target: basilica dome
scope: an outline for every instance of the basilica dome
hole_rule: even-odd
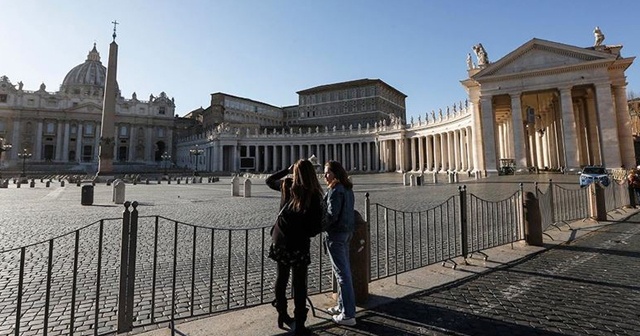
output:
[[[60,91],[65,94],[91,96],[102,96],[104,91],[106,75],[106,68],[100,60],[100,55],[98,52],[94,43],[93,49],[89,52],[85,62],[76,66],[67,73],[60,88]]]

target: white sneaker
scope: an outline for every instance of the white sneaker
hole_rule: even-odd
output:
[[[354,326],[356,325],[356,321],[355,317],[346,317],[343,312],[338,315],[332,316],[332,320],[336,323],[340,325]]]
[[[336,305],[336,306],[328,308],[327,311],[329,314],[334,315],[338,315],[342,313],[342,312],[338,305]]]

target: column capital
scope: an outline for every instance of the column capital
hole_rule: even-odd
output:
[[[479,98],[479,99],[481,103],[484,102],[491,101],[493,97],[493,95],[484,95],[480,97]]]
[[[517,99],[518,99],[522,96],[522,92],[520,91],[516,92],[510,92],[508,93],[512,100]]]
[[[558,87],[558,91],[559,90],[561,94],[565,94],[569,93],[570,94],[573,87],[574,86],[569,85],[567,86]]]

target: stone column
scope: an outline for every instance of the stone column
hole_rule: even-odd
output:
[[[589,120],[589,126],[588,133],[590,152],[593,163],[598,165],[602,165],[602,156],[600,142],[600,136],[598,131],[599,127],[598,118],[596,109],[596,105],[594,97],[595,94],[593,89],[587,89],[588,93],[586,100],[586,109],[587,117]]]
[[[380,158],[381,172],[387,172],[388,170],[388,166],[387,162],[388,160],[388,156],[386,142],[387,141],[383,140],[379,142],[380,146],[380,148],[379,152]]]
[[[575,171],[579,170],[578,143],[572,99],[571,87],[560,88],[562,113],[563,140],[565,152],[564,154],[565,158],[566,171]],[[609,101],[611,100],[609,91]]]
[[[354,144],[355,143],[351,142],[349,144],[349,161],[350,159],[349,166],[349,170],[347,171],[351,171],[355,166],[355,162],[354,148]]]
[[[447,152],[448,144],[448,132],[446,133],[441,133],[440,136],[440,146],[441,144],[440,152],[440,156],[442,168],[441,169],[442,171],[446,171],[450,169],[450,163],[448,160],[448,150]]]
[[[626,84],[613,86],[614,98],[615,98],[616,116],[618,128],[618,137],[621,160],[624,167],[628,169],[636,166],[634,144],[631,129],[631,121],[628,109],[626,88]]]
[[[376,143],[371,141],[367,141],[367,171],[377,171],[375,153],[376,148]]]
[[[496,146],[495,133],[495,121],[492,103],[492,96],[483,96],[481,99],[481,107],[482,115],[481,113],[482,122],[481,120],[482,140],[482,145],[484,161],[484,166],[482,167],[486,172],[487,175],[497,174]]]
[[[147,162],[152,162],[153,160],[153,152],[155,147],[153,144],[153,135],[152,128],[150,127],[146,127],[144,131],[145,131],[145,135],[147,143],[146,146],[146,151],[144,160]]]
[[[460,156],[460,130],[456,130],[452,132],[453,138],[453,147],[454,159],[455,169],[456,171],[460,171],[462,170]]]
[[[466,171],[465,172],[469,170],[468,161],[467,140],[468,136],[466,128],[464,128],[460,130],[460,147],[461,165],[462,171]]]
[[[424,147],[424,143],[425,137],[419,137],[417,138],[418,142],[418,160],[419,160],[418,164],[418,168],[419,172],[424,172],[425,169],[424,164],[425,163],[424,156],[424,152],[425,148]]]
[[[268,172],[269,171],[268,168],[268,146],[266,145],[262,147],[264,148],[263,156],[263,170],[264,172]]]
[[[33,155],[33,159],[36,161],[41,161],[42,159],[42,145],[43,147],[42,140],[43,124],[42,120],[37,121],[37,126],[36,141]]]
[[[434,146],[434,172],[439,172],[443,167],[443,165],[441,159],[442,147],[441,142],[441,138],[442,140],[441,134],[436,134],[433,136]]]
[[[513,145],[513,153],[515,161],[515,170],[527,168],[526,149],[524,141],[525,140],[524,123],[522,116],[521,97],[521,93],[510,94],[511,100],[511,108],[512,116],[511,120],[513,127],[509,140]]]
[[[363,161],[366,156],[363,153],[363,152],[365,148],[365,143],[359,142],[357,143],[358,151],[358,170],[360,171],[364,171],[365,169],[364,161]]]
[[[374,157],[375,169],[377,171],[381,171],[381,167],[380,148],[380,143],[379,141],[375,141],[374,145],[374,149],[373,153]]]
[[[11,160],[16,161],[18,158],[17,154],[24,148],[24,146],[20,140],[20,134],[21,134],[23,130],[21,128],[20,121],[18,120],[14,120],[13,125],[12,134],[12,138],[11,142],[12,146],[12,150],[8,152],[10,156]]]
[[[63,140],[65,136],[65,133],[63,133],[63,123],[59,121],[58,122],[58,127],[56,137],[56,149],[55,156],[54,160],[57,162],[62,162],[63,160],[63,155],[62,150],[63,144]]]
[[[417,171],[418,169],[418,163],[416,160],[416,152],[418,149],[417,142],[418,138],[414,138],[409,138],[409,148],[411,163],[408,167],[413,171]]]
[[[64,136],[62,150],[62,161],[64,162],[68,162],[69,149],[70,133],[70,125],[68,121],[64,123]]]
[[[483,140],[482,117],[480,113],[480,100],[471,99],[469,102],[469,108],[471,109],[473,130],[472,135],[472,141],[473,163],[475,171],[483,171],[485,164],[484,157]]]
[[[76,144],[76,161],[80,163],[81,161],[82,163],[82,154],[83,132],[84,132],[83,128],[83,124],[79,121],[77,125]]]
[[[131,162],[137,161],[135,160],[136,148],[134,140],[137,129],[137,128],[134,124],[130,124],[129,127],[129,131],[127,144],[128,150],[128,161]],[[165,151],[169,154],[171,153],[171,142],[167,142],[167,147],[165,147]],[[164,167],[169,164],[166,162],[160,161],[160,166]]]
[[[270,147],[272,147],[272,151],[271,170],[269,171],[274,172],[276,171],[277,159],[277,147],[278,146],[274,145]],[[302,146],[300,144],[300,152],[301,150]]]
[[[432,171],[433,164],[434,150],[434,146],[433,148],[432,144],[434,137],[435,136],[429,135],[428,134],[425,138],[425,145],[426,165],[425,170],[428,171]]]

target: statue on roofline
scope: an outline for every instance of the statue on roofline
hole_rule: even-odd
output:
[[[482,66],[490,64],[489,63],[488,55],[481,43],[478,43],[478,44],[472,47],[472,48],[475,53],[477,58],[477,62],[478,66]]]
[[[593,32],[594,34],[595,41],[594,44],[595,47],[600,46],[601,46],[603,41],[604,41],[605,36],[604,35],[598,26],[596,26]]]

